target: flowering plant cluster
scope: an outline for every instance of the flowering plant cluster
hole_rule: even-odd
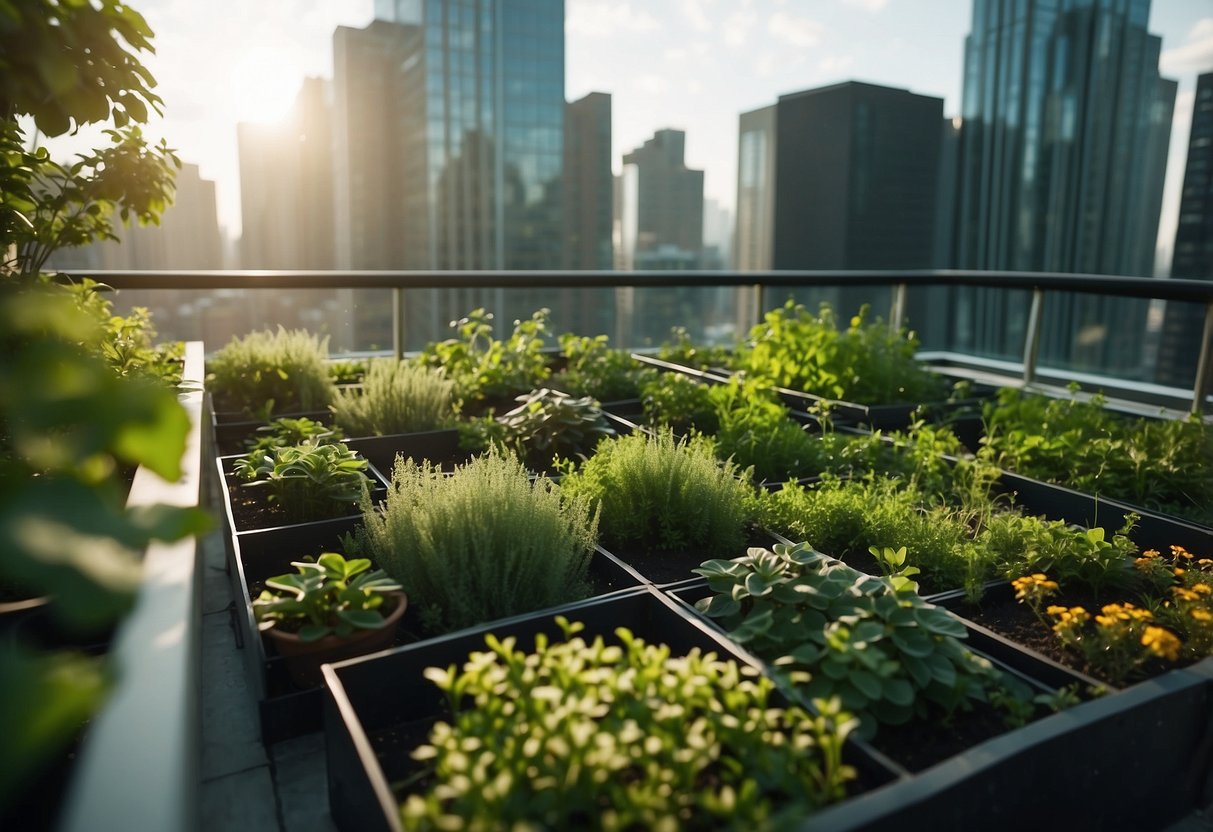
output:
[[[1153,658],[1170,662],[1194,661],[1213,654],[1213,558],[1198,558],[1182,546],[1172,545],[1168,557],[1153,549],[1144,551],[1134,562],[1136,571],[1150,590],[1144,593],[1143,608],[1128,602],[1104,604],[1097,615],[1083,607],[1051,604],[1041,612],[1045,603],[1059,592],[1059,584],[1042,572],[1024,576],[1011,582],[1018,602],[1026,604],[1051,628],[1064,646],[1082,655],[1089,666],[1115,683],[1123,682]]]

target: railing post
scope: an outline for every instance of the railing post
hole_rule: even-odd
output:
[[[392,308],[393,312],[392,325],[393,350],[397,361],[403,360],[405,352],[404,326],[404,289],[395,286],[392,290]]]
[[[1034,380],[1036,369],[1044,292],[1042,288],[1034,288],[1032,298],[1024,341],[1023,376],[1025,386],[1031,384]]]
[[[764,303],[765,297],[765,288],[763,283],[758,283],[753,286],[755,303],[754,316],[750,326],[756,326],[762,322],[764,317],[765,311]]]
[[[893,288],[889,320],[890,331],[895,335],[900,331],[905,317],[905,312],[907,292],[907,284],[903,282],[894,284]]]
[[[1204,401],[1209,391],[1211,364],[1213,360],[1213,302],[1207,304],[1202,338],[1193,390],[1192,413],[1199,414],[1203,412]]]

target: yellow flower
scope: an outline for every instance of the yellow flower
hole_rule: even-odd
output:
[[[1208,595],[1213,594],[1213,589],[1208,584],[1202,583],[1192,585],[1191,590],[1199,595]]]
[[[1194,608],[1189,611],[1190,618],[1202,623],[1208,623],[1213,622],[1213,612],[1202,608]]]
[[[1183,546],[1173,545],[1170,548],[1174,558],[1179,558],[1192,559],[1193,555],[1187,551]]]
[[[1160,627],[1151,626],[1146,628],[1141,640],[1142,645],[1149,649],[1153,654],[1170,661],[1177,661],[1181,644],[1179,640],[1175,635]]]
[[[1051,605],[1046,609],[1046,613],[1051,616],[1059,616],[1063,614],[1068,613],[1068,609],[1066,607],[1058,605]]]
[[[1142,558],[1155,558],[1159,557],[1160,553],[1157,549],[1150,549],[1142,552]]]

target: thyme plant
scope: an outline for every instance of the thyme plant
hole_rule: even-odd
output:
[[[598,518],[586,499],[563,498],[552,482],[541,476],[533,482],[520,462],[492,451],[457,468],[450,477],[434,466],[398,458],[382,511],[363,498],[364,525],[349,542],[357,553],[371,558],[405,587],[428,631],[435,634],[579,599],[588,594],[587,571],[595,542]]]
[[[280,326],[276,332],[265,330],[251,333],[241,338],[234,338],[208,362],[209,384],[216,398],[216,409],[241,410],[247,415],[267,418],[273,413],[325,409],[332,400],[334,389],[327,362],[328,338],[315,336],[303,330],[287,330]]]
[[[701,551],[709,555],[739,550],[744,544],[747,530],[755,515],[756,505],[752,487],[737,477],[749,475],[731,463],[718,463],[711,441],[698,436],[676,441],[668,429],[652,437],[639,432],[600,442],[595,454],[561,481],[561,490],[569,497],[587,499],[600,509],[603,535],[609,546],[639,547],[658,552]]]
[[[368,368],[360,391],[338,390],[332,408],[336,424],[350,436],[376,436],[434,430],[454,423],[454,383],[431,369],[391,359],[371,361]]]

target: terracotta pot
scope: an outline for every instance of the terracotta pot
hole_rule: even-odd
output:
[[[321,665],[387,649],[394,641],[397,625],[407,606],[407,596],[401,591],[387,593],[387,598],[395,601],[395,606],[385,618],[385,626],[374,629],[358,630],[348,638],[330,635],[314,642],[304,642],[296,634],[272,628],[266,631],[278,652],[284,658],[292,681],[301,688],[312,688],[322,684]]]

